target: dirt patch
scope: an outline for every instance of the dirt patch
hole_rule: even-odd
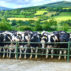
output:
[[[64,71],[62,70],[67,71],[71,71],[71,63],[63,62],[51,62],[36,60],[38,61],[30,60],[22,60],[8,59],[0,59],[0,70],[3,71]]]

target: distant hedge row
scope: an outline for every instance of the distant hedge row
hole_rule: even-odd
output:
[[[51,19],[48,21],[41,22],[40,20],[36,21],[31,21],[33,20],[29,21],[17,21],[13,20],[15,21],[10,21],[3,19],[4,20],[0,20],[0,31],[8,30],[12,31],[13,30],[20,31],[18,30],[22,31],[27,30],[36,31],[40,31],[44,30],[49,31],[59,31],[63,30],[64,31],[68,31],[69,27],[70,29],[71,24],[71,20],[65,21],[63,21],[59,23],[58,24],[55,20]]]

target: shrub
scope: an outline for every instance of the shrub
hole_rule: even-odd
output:
[[[20,26],[16,29],[19,31],[19,30],[22,31],[28,30],[32,31],[32,28],[29,26]]]
[[[0,31],[11,30],[12,30],[12,29],[11,25],[6,21],[4,20],[0,22]]]

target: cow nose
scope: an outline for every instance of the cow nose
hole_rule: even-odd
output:
[[[43,40],[41,40],[41,43],[45,43],[45,41]]]
[[[19,39],[17,39],[17,42],[19,42]]]
[[[47,48],[51,48],[51,45],[47,45]]]

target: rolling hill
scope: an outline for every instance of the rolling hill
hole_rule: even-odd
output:
[[[62,7],[64,8],[65,7],[69,8],[67,7],[71,8],[71,1],[60,1],[58,2],[50,3],[38,6],[28,7],[23,9],[36,8],[44,8],[42,9],[47,8],[52,8],[55,7],[53,8]],[[22,9],[24,8],[20,8]]]
[[[28,7],[28,8],[19,8],[19,9],[12,9],[12,10],[10,10],[9,11],[6,9],[6,11],[2,11],[2,12],[0,12],[0,16],[4,18],[8,18],[8,20],[25,20],[26,21],[26,20],[34,20],[34,18],[39,19],[41,17],[41,20],[45,21],[45,20],[47,20],[47,15],[48,17],[56,19],[56,21],[58,21],[58,22],[60,21],[61,22],[61,21],[65,21],[67,19],[67,20],[71,20],[71,2],[67,2],[67,1],[55,2],[55,3],[45,4],[45,5],[41,5],[41,6]],[[69,12],[68,9],[69,9]],[[52,16],[54,16],[52,17]],[[14,18],[16,18],[14,19]],[[45,18],[46,17],[46,18]],[[59,21],[58,20],[59,20]]]
[[[44,8],[49,7],[71,7],[71,2],[65,1],[62,1],[58,2],[47,4],[40,7],[46,7]]]

